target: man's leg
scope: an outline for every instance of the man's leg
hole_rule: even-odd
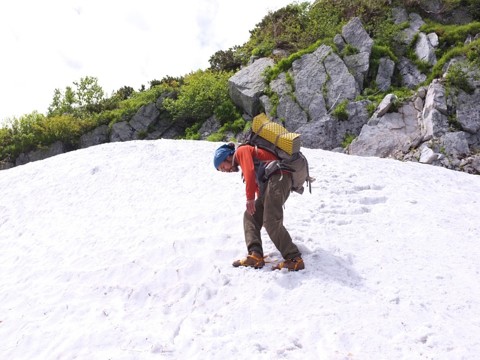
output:
[[[290,235],[283,224],[283,206],[289,196],[291,188],[292,181],[290,176],[277,174],[272,176],[269,180],[267,188],[265,192],[264,204],[264,217],[263,224],[269,236],[276,247],[280,252],[284,259],[292,259],[301,256],[301,254],[297,247],[293,242]]]
[[[263,223],[263,204],[261,199],[256,199],[255,204],[256,210],[254,216],[250,215],[246,210],[244,216],[244,228],[245,240],[248,252],[249,253],[254,251],[263,256],[263,250],[261,236],[261,230]]]

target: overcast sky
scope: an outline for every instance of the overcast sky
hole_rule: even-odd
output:
[[[130,86],[137,90],[143,84],[148,86],[150,80],[159,80],[166,76],[181,76],[195,70],[209,68],[209,57],[219,50],[226,50],[236,45],[241,45],[249,39],[249,31],[269,13],[296,1],[290,0],[243,0],[239,2],[215,0],[176,0],[172,1],[138,0],[133,1],[119,0],[18,0],[0,2],[0,121],[14,116],[18,117],[36,110],[46,114],[56,88],[63,90],[84,76],[95,76],[108,96],[114,91],[124,86]]]

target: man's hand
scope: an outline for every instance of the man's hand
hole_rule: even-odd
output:
[[[255,212],[255,200],[253,199],[251,200],[247,200],[246,205],[246,209],[249,214],[253,216],[253,215]]]

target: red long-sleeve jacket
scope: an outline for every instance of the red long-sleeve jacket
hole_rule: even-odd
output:
[[[243,173],[246,189],[246,196],[247,200],[255,200],[255,195],[259,189],[256,180],[255,170],[254,163],[254,159],[266,162],[278,159],[274,154],[268,151],[248,145],[242,145],[236,149],[234,158],[236,163],[241,167]]]

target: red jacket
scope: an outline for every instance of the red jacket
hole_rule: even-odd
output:
[[[237,164],[241,167],[243,174],[246,186],[246,196],[247,200],[251,200],[255,199],[255,194],[258,193],[258,185],[256,182],[255,170],[254,165],[254,158],[263,161],[270,161],[279,159],[275,155],[268,151],[248,145],[244,145],[239,147],[238,147],[235,153],[234,158]]]

